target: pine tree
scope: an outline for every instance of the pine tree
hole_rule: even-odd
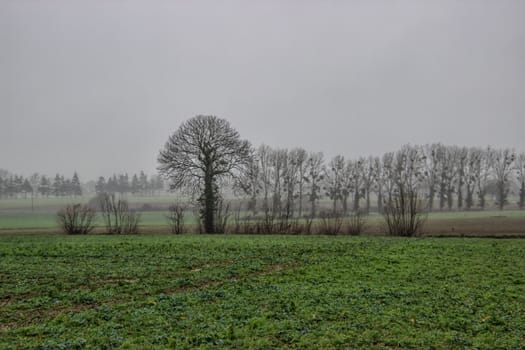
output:
[[[72,190],[72,194],[75,196],[80,196],[82,195],[82,191],[81,186],[77,172],[75,171],[71,182]]]
[[[28,179],[26,178],[23,183],[21,187],[21,191],[24,195],[24,198],[27,198],[27,194],[30,193],[32,193],[32,187]]]
[[[98,195],[107,191],[107,187],[105,178],[102,176],[100,176],[95,186],[95,190]]]
[[[49,179],[45,176],[42,176],[40,180],[40,183],[38,189],[39,193],[43,196],[49,197],[48,196],[50,195],[51,191],[51,183]]]
[[[136,174],[134,174],[132,178],[131,185],[131,191],[134,195],[140,192],[140,188],[139,180]]]
[[[63,187],[62,183],[62,179],[59,174],[56,174],[52,187],[52,193],[55,197],[59,197],[62,193]]]

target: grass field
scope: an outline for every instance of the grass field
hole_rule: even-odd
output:
[[[270,349],[274,348],[321,349],[359,348],[363,349],[436,348],[525,349],[525,239],[439,238],[410,239],[381,237],[148,235],[124,236],[17,236],[3,235],[0,239],[0,349],[97,349],[234,348]]]
[[[423,230],[425,235],[474,236],[525,236],[525,211],[478,211],[474,212],[436,212],[429,215]],[[32,213],[28,212],[0,212],[0,233],[32,233],[36,231],[43,232],[59,232],[55,212]],[[165,217],[166,211],[146,211],[141,213],[141,232],[148,233],[168,232],[167,222]],[[373,235],[379,235],[384,234],[383,221],[381,215],[373,214],[366,219],[367,223],[364,234]],[[192,224],[196,223],[192,213],[188,213],[186,223]],[[104,232],[103,224],[99,216],[97,223],[99,227],[98,232]]]
[[[501,211],[488,210],[482,211],[436,212],[430,213],[422,234],[434,236],[520,236],[525,237],[525,210],[507,210]],[[56,211],[73,202],[87,203],[91,197],[87,196],[76,198],[36,198],[34,202],[34,213],[31,208],[31,199],[0,199],[0,234],[11,233],[55,233],[59,232],[56,220]],[[142,211],[141,218],[141,232],[148,233],[169,232],[165,216],[167,206],[176,201],[178,197],[171,195],[149,197],[135,196],[125,197],[133,207],[140,209],[147,206],[154,211]],[[367,219],[367,223],[364,234],[371,235],[381,235],[385,233],[382,217],[376,214],[372,214]],[[196,221],[191,212],[186,215],[186,223],[190,224],[189,229],[193,230]],[[99,217],[97,221],[97,232],[104,232],[103,224]]]

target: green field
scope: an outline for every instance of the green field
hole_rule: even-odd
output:
[[[483,211],[461,212],[435,212],[428,215],[428,223],[438,223],[447,221],[458,222],[465,222],[470,225],[480,219],[483,219],[490,222],[486,223],[481,222],[485,228],[488,225],[494,224],[496,228],[502,228],[509,222],[493,222],[496,220],[506,219],[513,221],[519,220],[517,230],[515,226],[509,232],[515,233],[516,230],[525,233],[525,211],[515,210],[506,210],[504,211]],[[49,211],[45,212],[19,212],[12,211],[8,212],[0,212],[0,231],[5,230],[30,230],[37,229],[54,230],[58,231],[56,212]],[[141,217],[140,226],[149,228],[148,233],[153,228],[167,226],[166,216],[167,212],[161,210],[159,211],[145,211],[141,213]],[[368,230],[377,233],[381,230],[379,227],[383,221],[381,216],[374,213],[367,218],[368,226]],[[193,225],[197,222],[190,211],[186,215],[186,223]],[[99,215],[96,225],[103,228],[103,223]],[[231,224],[233,219],[229,219]]]
[[[33,229],[55,229],[59,231],[57,222],[56,213],[17,213],[1,214],[0,212],[0,230],[10,230]],[[166,226],[167,222],[165,216],[168,212],[161,211],[141,212],[141,226]],[[96,225],[102,228],[103,222],[100,216],[98,214]],[[189,212],[188,215],[192,215]]]
[[[507,210],[501,211],[488,210],[484,211],[476,211],[434,212],[428,215],[428,219],[423,228],[423,235],[442,236],[525,236],[525,210]],[[89,196],[74,198],[35,198],[32,211],[31,199],[0,199],[0,234],[11,233],[32,233],[36,231],[40,233],[60,233],[56,219],[56,212],[61,208],[74,202],[86,203],[92,198]],[[132,196],[124,197],[133,207],[141,211],[140,231],[144,233],[150,233],[169,232],[165,216],[168,205],[182,199],[174,195],[165,195],[152,197]],[[375,212],[366,218],[367,223],[363,235],[384,235],[385,231],[382,217]],[[192,212],[187,212],[185,221],[188,226],[188,231],[194,231],[196,220]],[[96,224],[98,233],[104,233],[104,225],[99,215]],[[235,211],[236,204],[232,204],[232,211]],[[233,217],[228,223],[233,224]],[[141,210],[145,208],[150,210]]]
[[[366,349],[430,348],[449,349],[525,349],[525,239],[427,238],[422,239],[307,236],[266,236],[146,235],[124,236],[2,235],[0,239],[0,349],[98,349],[233,348],[270,349],[274,348],[321,349],[359,348]]]

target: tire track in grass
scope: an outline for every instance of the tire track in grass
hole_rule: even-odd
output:
[[[16,321],[11,322],[0,325],[0,334],[6,332],[12,331],[15,329],[29,326],[46,321],[52,320],[60,314],[69,313],[78,313],[106,306],[122,305],[128,303],[132,303],[138,301],[133,297],[125,298],[113,299],[103,302],[94,302],[87,304],[79,304],[62,306],[43,309],[33,309],[23,312],[18,313]],[[290,271],[298,267],[298,262],[292,262],[288,263],[280,263],[269,265],[262,269],[239,274],[235,275],[228,279],[214,280],[205,280],[196,285],[179,287],[174,289],[167,289],[159,294],[171,295],[182,293],[198,291],[221,286],[233,282],[242,281],[254,277],[268,275],[285,271]],[[145,300],[153,295],[149,294],[142,294],[141,297]]]

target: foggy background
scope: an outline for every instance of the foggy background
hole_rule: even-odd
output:
[[[76,170],[84,181],[116,173],[155,172],[158,152],[181,122],[198,114],[211,114],[228,119],[241,135],[257,146],[263,142],[274,147],[302,146],[308,150],[355,157],[394,151],[405,143],[422,144],[435,142],[471,146],[510,147],[525,151],[525,1],[509,1],[151,1],[0,1],[0,167],[15,173],[71,174]]]

